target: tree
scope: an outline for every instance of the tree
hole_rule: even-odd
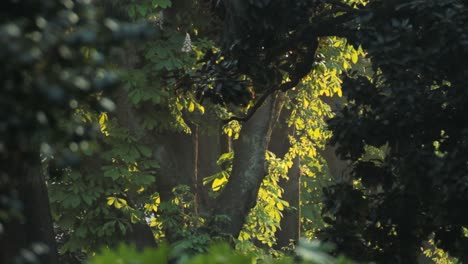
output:
[[[258,241],[271,247],[275,240],[274,234],[280,226],[281,216],[286,207],[293,207],[299,212],[299,204],[289,204],[282,199],[283,193],[278,181],[286,181],[288,171],[298,159],[305,159],[301,174],[313,177],[315,169],[320,167],[316,151],[323,147],[328,134],[324,132],[324,119],[330,116],[330,109],[318,96],[341,94],[339,75],[356,62],[363,52],[354,49],[343,40],[331,37],[318,40],[320,34],[326,36],[328,31],[315,33],[315,23],[294,30],[294,22],[280,30],[266,51],[256,46],[251,50],[243,44],[225,52],[216,45],[216,41],[230,25],[228,20],[225,27],[212,27],[223,22],[219,16],[201,2],[179,1],[170,5],[143,2],[123,2],[122,6],[132,19],[151,19],[161,31],[153,42],[133,43],[120,51],[122,59],[114,61],[121,71],[124,84],[114,96],[117,111],[108,114],[90,113],[91,119],[100,119],[104,136],[100,148],[96,148],[80,171],[74,170],[61,180],[54,183],[52,197],[57,224],[69,230],[71,236],[64,249],[69,250],[84,247],[88,252],[103,244],[111,246],[133,229],[136,223],[146,225],[148,220],[159,241],[163,237],[174,243],[187,240],[197,243],[210,241],[209,236],[229,235],[235,239]],[[268,7],[264,18],[268,25],[266,29],[248,27],[240,30],[262,30],[266,32],[279,22],[270,13],[286,6],[280,2]],[[297,13],[284,15],[306,23],[304,3],[299,3],[292,10]],[[281,129],[294,127],[294,136],[289,138],[288,132],[271,139],[276,122]],[[311,15],[330,6],[321,4],[309,10]],[[274,150],[274,141],[287,142],[281,150]],[[181,196],[180,184],[188,186],[189,193]],[[199,251],[201,245],[185,243]],[[262,8],[252,5],[253,12],[260,12]],[[227,216],[228,221],[219,221],[219,215]],[[334,17],[324,16],[319,24]],[[181,51],[185,44],[189,47],[187,52]],[[249,59],[246,52],[257,55]],[[283,246],[289,244],[289,239],[284,239]],[[251,32],[256,35],[263,36],[263,32]],[[277,121],[281,111],[285,116]],[[310,40],[307,33],[315,34]],[[244,65],[257,65],[250,69]],[[254,231],[265,230],[263,234]],[[297,235],[290,237],[297,240]]]
[[[413,263],[423,242],[434,236],[435,244],[463,262],[467,261],[468,240],[467,236],[468,216],[464,208],[467,201],[466,150],[466,68],[464,64],[467,58],[467,5],[461,1],[376,1],[370,3],[356,19],[361,29],[348,39],[355,45],[362,45],[371,60],[374,73],[370,78],[350,73],[344,80],[343,87],[349,102],[329,124],[334,133],[332,143],[338,144],[337,153],[352,163],[351,177],[359,183],[345,182],[337,183],[326,191],[326,214],[331,217],[327,236],[338,245],[338,250],[363,261],[372,260],[382,263]],[[382,155],[373,159],[365,158],[371,147],[381,149]]]
[[[77,108],[87,106],[94,109],[112,109],[113,103],[101,93],[116,83],[116,78],[103,67],[105,61],[100,49],[108,45],[109,41],[119,41],[123,36],[134,37],[146,34],[146,28],[127,25],[124,33],[115,21],[97,16],[93,7],[86,1],[7,1],[2,3],[0,29],[2,50],[0,56],[5,63],[2,67],[0,135],[0,158],[2,162],[0,184],[2,207],[0,237],[0,260],[5,263],[16,261],[31,262],[58,263],[57,254],[46,185],[41,166],[41,159],[56,156],[56,166],[63,167],[76,164],[77,160],[72,151],[86,148],[86,141],[93,133],[93,124],[84,124],[73,116]]]
[[[215,13],[199,2],[179,1],[170,6],[152,5],[146,2],[133,2],[122,6],[133,19],[152,19],[161,31],[152,42],[133,43],[120,51],[119,59],[114,61],[121,72],[124,85],[112,97],[116,103],[116,111],[108,114],[90,112],[91,120],[100,120],[104,136],[100,141],[102,148],[96,148],[85,161],[81,170],[74,170],[52,185],[52,199],[57,223],[69,231],[71,236],[64,249],[73,250],[82,247],[91,251],[100,245],[113,245],[113,241],[125,239],[125,233],[132,232],[134,223],[147,224],[146,219],[151,219],[151,225],[158,238],[164,237],[172,243],[195,237],[207,231],[197,218],[216,219],[219,214],[229,216],[227,234],[237,239],[243,225],[245,230],[266,229],[268,234],[240,235],[245,239],[255,239],[267,245],[274,243],[274,233],[280,226],[281,212],[289,205],[282,200],[282,192],[278,185],[278,179],[286,180],[287,171],[295,159],[308,156],[304,168],[316,158],[316,148],[321,148],[326,137],[321,134],[329,108],[317,98],[321,94],[340,93],[339,75],[345,65],[350,65],[359,52],[347,47],[345,42],[331,39],[323,42],[323,53],[353,53],[347,59],[336,55],[330,64],[323,62],[313,76],[327,76],[326,80],[320,82],[311,77],[293,81],[305,87],[299,92],[289,91],[287,95],[277,91],[274,100],[269,97],[279,86],[271,90],[239,70],[241,64],[229,59],[223,60],[214,40],[220,36],[222,27],[212,29],[213,22],[222,23]],[[281,150],[290,154],[270,155],[267,161],[265,157],[274,126],[282,107],[287,109],[280,123],[282,128],[296,126],[297,138]],[[234,113],[243,114],[254,92],[265,105],[254,107],[257,111],[250,111],[250,118],[240,118],[244,122],[238,122]],[[187,185],[193,196],[183,205],[173,190],[181,185]],[[189,32],[192,46],[189,52],[181,52]],[[239,189],[248,173],[253,183]],[[231,197],[242,192],[250,194],[237,201]],[[267,69],[282,78],[288,78],[284,72]],[[275,139],[289,142],[287,133]],[[245,170],[244,164],[251,162],[252,171]],[[291,89],[294,84],[290,82],[280,87]],[[256,202],[258,205],[249,218],[249,213]],[[316,119],[306,119],[311,113],[315,113]],[[256,79],[267,78],[258,73]],[[267,221],[258,221],[260,214]],[[265,213],[264,206],[272,211]],[[266,168],[265,162],[274,166]],[[289,60],[303,60],[297,57]],[[190,212],[197,217],[189,217]],[[305,51],[299,56],[306,56]]]
[[[330,134],[326,131],[324,119],[332,117],[331,107],[324,103],[323,96],[341,96],[341,75],[348,70],[344,80],[348,101],[340,116],[330,122],[337,151],[355,169],[346,177],[336,177],[337,184],[328,188],[325,203],[313,205],[289,200],[310,216],[324,206],[324,221],[331,225],[322,237],[338,243],[338,249],[362,260],[397,261],[414,260],[422,241],[434,231],[436,243],[463,259],[465,215],[441,210],[463,204],[465,188],[457,182],[464,176],[451,176],[441,183],[426,175],[439,171],[441,175],[456,175],[463,164],[463,134],[452,125],[463,121],[463,93],[455,88],[464,86],[462,60],[466,53],[465,18],[465,5],[456,0],[419,2],[381,1],[291,1],[275,0],[253,1],[191,1],[144,0],[115,2],[99,1],[108,11],[128,21],[149,20],[159,33],[150,42],[134,42],[113,51],[111,67],[119,72],[123,82],[110,97],[115,101],[116,111],[98,111],[85,105],[66,113],[74,113],[88,125],[99,122],[101,134],[96,141],[68,146],[84,156],[80,167],[66,167],[62,177],[49,177],[54,219],[69,238],[63,249],[93,252],[101,245],[114,246],[121,238],[142,246],[155,244],[151,237],[151,230],[158,241],[167,240],[181,252],[204,251],[209,240],[229,238],[239,247],[262,244],[272,247],[286,207],[291,207],[286,198],[300,195],[285,192],[281,186],[295,168],[300,174],[291,185],[318,189],[322,180],[303,177],[317,175],[322,171],[320,153],[327,159],[331,151],[320,152]],[[118,35],[115,30],[129,31],[110,20],[104,20],[107,30]],[[90,36],[72,27],[65,36],[80,35],[86,42]],[[386,156],[379,161],[369,153],[363,156],[364,150]],[[383,177],[378,179],[362,176],[370,171]],[[440,192],[437,202],[424,193]],[[434,118],[439,126],[424,122],[427,117]],[[138,240],[140,231],[150,238],[146,241]],[[442,43],[435,43],[431,36],[440,36]],[[101,99],[99,93],[85,99]],[[422,161],[428,163],[421,168],[414,165]],[[342,169],[329,168],[332,175]],[[403,122],[414,114],[413,122]],[[409,220],[401,212],[414,216]],[[84,55],[89,49],[80,47]],[[429,221],[433,216],[438,222]]]

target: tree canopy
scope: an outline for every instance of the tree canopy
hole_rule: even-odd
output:
[[[296,1],[274,0],[242,1],[101,0],[21,1],[7,0],[0,12],[0,56],[5,62],[1,70],[0,156],[3,164],[0,170],[0,260],[6,263],[81,263],[85,257],[92,263],[123,261],[186,263],[234,263],[262,261],[266,263],[348,263],[352,261],[386,263],[414,263],[430,258],[465,263],[468,257],[468,215],[465,209],[468,200],[466,102],[468,43],[468,6],[462,0],[332,0]],[[299,242],[299,238],[320,239],[324,244]],[[122,242],[135,245],[137,249],[118,245]]]

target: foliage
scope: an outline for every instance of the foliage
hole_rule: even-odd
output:
[[[141,222],[158,210],[159,200],[158,195],[150,191],[150,185],[155,181],[154,170],[159,167],[156,161],[148,159],[150,151],[146,146],[139,144],[124,129],[118,130],[107,123],[106,131],[113,131],[112,138],[110,135],[104,138],[104,142],[108,144],[115,144],[113,148],[106,151],[102,151],[99,157],[95,156],[96,149],[82,156],[82,160],[90,165],[95,165],[87,168],[68,170],[59,179],[50,180],[50,197],[54,214],[54,219],[61,229],[72,231],[61,251],[71,251],[79,249],[86,250],[97,247],[104,243],[110,246],[132,229],[132,224]],[[100,167],[99,160],[113,164]],[[118,145],[114,142],[125,142],[126,144]],[[90,164],[90,159],[97,159],[94,163]],[[101,114],[101,123],[104,119],[105,114]]]
[[[196,34],[203,31],[203,21],[194,30],[190,42],[192,51],[185,53],[180,51],[188,35],[180,30],[174,30],[174,25],[189,29],[191,20],[199,22],[198,10],[188,12],[183,8],[177,11],[189,15],[186,21],[178,21],[178,17],[168,19],[163,8],[147,1],[129,2],[126,8],[131,19],[147,19],[155,22],[159,32],[153,40],[131,47],[140,58],[141,67],[120,65],[120,71],[131,106],[138,110],[137,130],[133,129],[113,114],[90,114],[94,120],[99,119],[103,136],[100,143],[106,146],[95,151],[103,154],[91,154],[90,159],[98,159],[106,165],[79,172],[74,171],[51,186],[51,195],[57,222],[62,227],[71,231],[70,239],[61,250],[73,250],[81,248],[93,253],[101,244],[112,246],[132,229],[132,224],[148,220],[158,240],[164,238],[163,229],[168,227],[181,239],[180,248],[199,251],[207,241],[200,232],[201,220],[188,216],[194,209],[190,201],[183,202],[184,206],[178,205],[176,200],[161,204],[155,189],[158,183],[154,181],[159,165],[151,150],[145,144],[145,133],[162,133],[169,131],[191,132],[190,125],[197,124],[204,125],[206,129],[210,129],[198,115],[206,115],[205,111],[213,111],[223,119],[232,115],[229,111],[202,101],[199,94],[201,88],[218,89],[215,79],[224,78],[228,75],[225,68],[235,64],[233,71],[237,78],[230,86],[252,82],[232,60],[224,58],[209,38]],[[310,222],[309,218],[317,215],[320,209],[310,205],[318,204],[322,182],[316,184],[314,179],[321,167],[317,150],[321,149],[329,135],[325,130],[325,119],[331,116],[329,107],[319,97],[341,95],[339,75],[357,61],[363,50],[355,50],[342,39],[334,38],[324,38],[319,41],[320,48],[319,53],[310,57],[316,60],[315,69],[305,77],[295,91],[291,91],[288,95],[292,100],[285,106],[292,113],[287,125],[294,127],[295,133],[290,139],[292,147],[284,159],[279,159],[272,153],[268,154],[269,172],[260,189],[256,206],[248,217],[238,247],[250,252],[254,240],[271,247],[275,242],[275,233],[279,229],[283,210],[297,210],[281,199],[283,190],[277,185],[280,178],[285,179],[294,158],[298,156],[304,161],[303,172],[310,177],[304,180],[305,193],[303,210],[306,214],[303,220],[308,222],[307,228],[319,226],[317,216]],[[205,183],[211,183],[214,192],[220,191],[229,178],[231,166],[226,163],[233,158],[231,151],[219,157],[218,164],[226,169],[215,175],[205,178]],[[239,135],[239,122],[231,122],[224,127],[224,132],[234,139]],[[241,95],[233,94],[228,96],[224,94],[222,98],[226,102],[249,106]],[[284,82],[288,80],[295,69],[282,69],[280,74]],[[291,57],[306,56],[302,51],[290,51]],[[198,87],[193,92],[185,86],[187,81]],[[225,93],[234,93],[223,81]],[[188,72],[185,78],[177,79],[180,72]],[[249,100],[253,87],[247,87]],[[262,92],[257,82],[256,91]],[[309,231],[308,235],[312,237],[315,232]],[[145,111],[152,108],[157,111]],[[111,232],[113,228],[118,232]]]
[[[104,62],[101,49],[108,49],[108,42],[146,34],[147,30],[100,16],[86,1],[65,1],[33,6],[30,11],[36,18],[22,17],[1,19],[0,34],[6,35],[0,42],[6,47],[0,57],[11,62],[2,73],[5,96],[1,98],[4,116],[0,122],[0,154],[6,157],[18,149],[20,153],[40,149],[45,157],[54,219],[67,238],[62,251],[82,250],[90,254],[102,246],[111,247],[128,238],[138,224],[149,225],[156,240],[174,242],[173,248],[162,247],[140,253],[131,248],[121,247],[115,251],[107,250],[93,260],[97,263],[121,261],[198,263],[238,262],[294,263],[292,258],[270,259],[284,253],[272,250],[286,210],[300,210],[303,232],[311,238],[324,229],[320,236],[336,243],[337,249],[359,260],[398,263],[415,259],[422,242],[434,235],[434,245],[465,261],[467,214],[461,208],[467,199],[465,123],[465,63],[468,43],[466,5],[460,1],[290,1],[274,0],[252,1],[174,1],[167,0],[98,1],[111,13],[130,21],[146,20],[157,33],[150,41],[133,43],[114,51],[111,62]],[[290,147],[286,154],[265,153],[265,174],[255,176],[260,186],[253,191],[250,214],[241,216],[244,226],[234,251],[225,246],[208,248],[209,242],[227,238],[214,222],[233,220],[210,215],[213,208],[199,212],[200,197],[206,189],[198,187],[199,135],[218,139],[223,132],[233,142],[243,133],[242,127],[269,96],[283,92],[285,118],[279,126],[292,128],[288,139]],[[342,158],[352,161],[351,180],[344,179],[325,189],[325,201],[320,203],[321,189],[332,181],[320,153],[330,136]],[[220,172],[204,178],[203,183],[210,186],[210,202],[215,201],[231,178],[234,153],[229,146],[217,161]],[[284,200],[280,181],[287,180],[289,171],[298,158],[301,164],[301,200],[297,209]],[[108,69],[117,71],[123,83],[113,95],[117,109],[105,89],[115,82]],[[167,141],[174,135],[193,143],[167,152]],[[336,261],[298,246],[303,258],[322,258],[323,262]],[[27,9],[25,4],[9,1],[7,10]],[[346,100],[345,106],[335,118],[332,109]],[[177,171],[162,169],[181,164],[188,166]],[[70,166],[80,154],[83,166]],[[327,129],[327,118],[334,135]],[[317,216],[323,210],[325,218]]]
[[[130,263],[146,264],[153,263],[205,264],[206,263],[218,264],[227,263],[232,264],[257,263],[257,257],[252,254],[243,254],[231,248],[226,244],[212,245],[205,254],[199,254],[191,258],[182,258],[174,254],[174,250],[164,245],[156,249],[146,249],[142,252],[138,252],[135,248],[121,244],[116,250],[106,250],[94,257],[87,263],[92,264],[117,263],[125,264]],[[321,244],[317,242],[310,242],[302,241],[300,246],[297,251],[298,256],[295,258],[288,256],[284,256],[280,258],[264,258],[260,263],[281,264],[296,263],[333,264],[352,264],[352,262],[342,257],[336,259],[326,253],[329,249],[329,246]]]
[[[5,62],[1,69],[0,128],[0,158],[2,162],[0,186],[1,199],[0,220],[0,240],[4,249],[0,257],[5,262],[4,255],[15,254],[23,247],[33,247],[32,251],[24,248],[23,258],[37,260],[32,252],[47,251],[46,242],[52,261],[54,253],[53,236],[48,204],[47,193],[41,172],[41,159],[55,160],[48,168],[57,176],[65,167],[79,165],[78,152],[88,151],[91,145],[89,140],[100,131],[96,123],[86,123],[78,113],[85,108],[97,111],[113,111],[116,105],[107,97],[107,92],[117,84],[117,77],[105,68],[105,56],[113,46],[119,45],[125,40],[142,38],[151,34],[151,30],[145,25],[121,23],[101,15],[89,1],[2,1],[0,24],[1,45],[0,58]],[[84,199],[88,203],[93,198],[87,195]],[[69,204],[76,205],[77,200],[69,200]],[[10,237],[18,240],[5,242]],[[36,244],[39,250],[35,250]]]
[[[88,108],[82,109],[80,116],[90,123],[99,123],[101,134],[96,142],[89,142],[90,149],[84,154],[83,163],[87,165],[69,170],[61,177],[50,181],[50,194],[54,219],[66,236],[65,244],[61,248],[62,252],[77,250],[92,253],[104,245],[111,247],[126,239],[133,231],[135,223],[149,224],[158,240],[164,240],[163,228],[173,227],[179,237],[188,241],[180,247],[199,252],[200,244],[204,244],[197,228],[200,224],[200,218],[189,215],[193,210],[193,195],[185,188],[176,188],[174,200],[162,203],[156,185],[156,180],[161,161],[154,158],[154,146],[148,145],[146,134],[172,132],[191,133],[190,129],[183,115],[196,116],[205,112],[205,108],[189,94],[176,90],[174,73],[189,70],[206,48],[214,45],[209,39],[202,37],[192,41],[190,53],[181,51],[185,41],[186,33],[180,32],[177,27],[185,27],[189,31],[193,20],[183,20],[179,17],[168,18],[164,16],[165,9],[171,6],[171,1],[150,1],[124,2],[118,7],[112,3],[111,15],[123,9],[127,12],[123,17],[130,20],[144,20],[154,23],[150,26],[157,31],[151,39],[139,42],[115,51],[111,65],[105,65],[119,74],[122,85],[113,95],[119,109],[136,109],[138,116],[130,123],[124,120],[118,111],[100,113]],[[179,12],[188,14],[190,18],[197,14],[197,10],[180,9]],[[143,67],[138,67],[131,61],[140,61]],[[199,16],[198,21],[203,24],[203,18]],[[178,226],[183,221],[187,226]],[[120,101],[119,96],[127,99]],[[145,111],[150,108],[156,111]],[[197,121],[191,120],[191,124]]]
[[[36,142],[43,142],[42,149],[45,154],[52,156],[53,152],[47,141],[53,142],[64,135],[69,135],[68,139],[78,143],[87,138],[92,126],[84,126],[79,118],[73,118],[75,125],[59,126],[60,118],[71,118],[78,107],[89,106],[102,110],[113,110],[114,104],[107,98],[102,95],[103,91],[115,84],[116,77],[104,68],[104,61],[102,45],[125,38],[143,36],[148,33],[147,28],[133,25],[119,25],[116,21],[98,16],[92,7],[84,1],[70,1],[38,3],[28,7],[27,13],[14,14],[17,10],[22,10],[26,4],[8,0],[2,11],[2,20],[1,29],[3,50],[0,55],[2,60],[11,62],[2,69],[3,90],[2,103],[2,153],[15,148],[26,150],[35,148],[37,144],[27,145],[31,138]],[[16,109],[10,116],[11,109]],[[96,27],[96,23],[103,26]]]
[[[422,242],[434,234],[434,243],[462,262],[467,262],[468,239],[462,230],[468,226],[468,216],[464,208],[467,201],[466,151],[466,61],[468,53],[467,18],[467,6],[462,1],[372,1],[354,21],[360,25],[348,39],[355,45],[361,45],[370,59],[375,74],[371,78],[349,74],[343,82],[343,89],[350,102],[329,124],[334,133],[332,142],[338,145],[338,152],[344,158],[351,160],[353,165],[352,178],[362,182],[362,187],[353,187],[350,182],[338,183],[326,191],[325,213],[333,218],[332,227],[327,232],[328,237],[338,244],[338,250],[361,260],[375,260],[382,263],[401,263],[415,260]],[[376,147],[387,146],[384,157],[374,160],[362,160],[365,144]]]

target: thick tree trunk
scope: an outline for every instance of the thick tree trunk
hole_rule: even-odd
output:
[[[259,188],[266,174],[265,154],[269,143],[273,126],[277,119],[282,106],[282,99],[276,95],[268,98],[252,117],[250,120],[243,124],[239,139],[234,145],[234,153],[235,153],[232,172],[229,180],[225,188],[217,199],[214,215],[224,215],[228,217],[230,221],[224,225],[220,226],[220,230],[237,238],[245,221],[245,218],[256,203]]]
[[[13,263],[14,257],[19,257],[27,251],[35,254],[39,254],[39,259],[40,263],[54,264],[58,262],[58,255],[56,247],[55,238],[51,216],[47,188],[44,177],[41,171],[39,153],[22,153],[18,152],[10,154],[10,158],[8,164],[7,181],[2,183],[2,189],[11,195],[4,193],[0,196],[6,195],[6,199],[17,199],[18,204],[16,205],[21,215],[17,218],[11,215],[6,220],[2,219],[4,233],[0,232],[0,257],[1,263]],[[45,246],[46,252],[39,252],[34,250],[34,245],[40,245]],[[15,202],[11,200],[6,202]]]

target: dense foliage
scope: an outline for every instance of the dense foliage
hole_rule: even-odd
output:
[[[415,262],[417,249],[433,234],[435,244],[460,259],[463,263],[467,261],[468,240],[467,236],[468,214],[464,208],[468,200],[468,191],[466,139],[466,79],[467,69],[465,65],[468,53],[468,6],[460,1],[381,1],[371,3],[366,11],[356,18],[361,28],[358,33],[350,38],[354,45],[362,45],[371,60],[375,74],[369,78],[350,74],[344,79],[343,88],[349,102],[331,122],[330,126],[334,133],[332,142],[339,145],[337,151],[345,158],[353,161],[350,181],[337,184],[327,191],[326,212],[334,217],[328,234],[344,252],[360,260],[377,260],[383,263]],[[383,157],[376,159],[364,159],[365,145],[385,149]],[[359,180],[359,187],[353,187],[352,180]]]
[[[131,25],[120,25],[114,21],[99,15],[89,1],[65,1],[7,1],[2,3],[0,24],[1,44],[0,58],[4,61],[1,72],[0,157],[2,165],[0,182],[1,198],[1,231],[0,238],[2,250],[1,259],[6,262],[13,255],[18,254],[21,247],[27,248],[31,247],[31,251],[23,251],[22,257],[35,260],[34,254],[45,254],[48,246],[51,257],[43,259],[44,262],[53,262],[55,248],[53,239],[47,195],[41,171],[40,154],[45,158],[55,157],[55,169],[78,164],[75,152],[89,148],[86,140],[99,131],[98,127],[90,123],[84,124],[76,114],[77,109],[87,108],[108,111],[114,108],[112,101],[104,96],[103,92],[116,84],[116,76],[108,71],[105,66],[105,53],[111,46],[125,39],[147,35],[149,29],[143,26]]]
[[[0,158],[4,165],[0,171],[0,262],[81,263],[85,257],[91,263],[256,263],[350,263],[343,258],[334,258],[322,252],[331,250],[335,257],[344,254],[356,260],[383,263],[415,263],[425,255],[447,261],[466,261],[468,215],[463,208],[467,201],[465,99],[468,19],[466,4],[457,0],[430,1],[307,1],[265,0],[259,1],[145,0],[7,1],[0,12],[1,58],[8,62],[1,70]],[[337,248],[299,242],[299,237],[332,241]],[[57,242],[61,260],[55,257]],[[120,246],[121,242],[136,246]]]

